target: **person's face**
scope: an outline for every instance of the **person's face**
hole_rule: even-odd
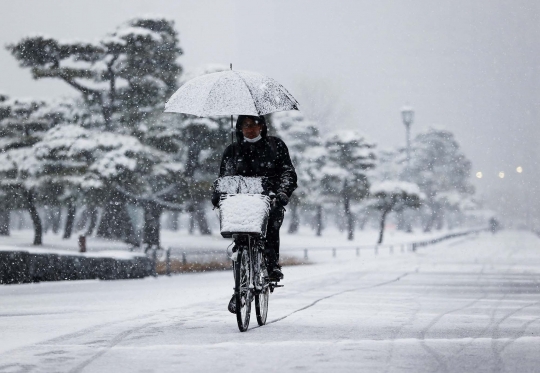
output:
[[[262,125],[255,122],[253,119],[249,118],[245,118],[242,123],[242,132],[244,137],[247,138],[251,139],[255,138],[260,135],[262,129]]]

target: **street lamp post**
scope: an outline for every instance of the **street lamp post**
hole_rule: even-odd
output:
[[[411,153],[410,138],[410,128],[414,118],[414,111],[412,107],[408,105],[402,106],[401,113],[403,122],[406,128],[406,153],[407,151],[406,168],[405,177],[406,181],[410,181],[410,162],[411,158],[410,151]],[[412,231],[412,226],[410,220],[405,217],[403,212],[400,219],[404,227],[406,232],[411,233]]]
[[[414,118],[414,110],[410,105],[406,105],[402,107],[401,112],[403,122],[406,128],[406,141],[407,163],[407,178],[409,177],[410,159],[411,159],[410,154],[410,127],[413,122]]]

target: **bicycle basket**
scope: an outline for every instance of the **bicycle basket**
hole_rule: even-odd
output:
[[[221,235],[225,238],[231,238],[233,234],[254,234],[262,237],[266,236],[267,225],[270,208],[270,197],[260,194],[227,194],[222,196],[219,203]]]

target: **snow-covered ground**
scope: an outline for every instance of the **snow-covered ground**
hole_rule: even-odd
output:
[[[307,227],[303,226],[297,234],[286,234],[286,227],[281,228],[281,251],[293,254],[303,255],[303,249],[327,249],[329,253],[333,247],[338,248],[374,247],[377,241],[379,232],[373,228],[355,232],[355,240],[349,241],[345,232],[341,232],[332,227],[325,230],[321,237],[317,237],[312,230]],[[215,228],[213,234],[208,236],[202,236],[198,234],[190,235],[184,230],[176,232],[164,229],[161,232],[161,245],[165,248],[172,248],[176,253],[204,250],[225,250],[232,240],[223,238]],[[442,236],[451,232],[457,232],[470,229],[464,228],[452,231],[446,230],[436,230],[429,233],[424,233],[419,231],[412,234],[390,228],[385,233],[384,245],[388,245],[419,241]],[[36,248],[32,246],[33,230],[12,230],[11,235],[6,237],[0,237],[0,249],[15,248]],[[42,248],[54,250],[69,250],[78,251],[77,234],[73,234],[70,239],[62,239],[61,233],[55,235],[50,231],[44,235]],[[96,237],[87,237],[87,250],[91,252],[107,250],[128,250],[130,246],[121,242],[107,240]]]
[[[420,249],[417,253],[385,252],[357,257],[353,251],[342,251],[335,259],[330,255],[316,257],[313,265],[285,268],[285,287],[276,290],[270,299],[269,324],[259,328],[252,319],[252,329],[245,333],[238,332],[235,317],[225,310],[233,285],[231,272],[190,274],[139,280],[65,282],[0,286],[0,372],[248,372],[259,370],[274,372],[304,371],[331,372],[536,372],[540,371],[540,238],[527,232],[504,231],[494,236],[488,233],[456,239]]]

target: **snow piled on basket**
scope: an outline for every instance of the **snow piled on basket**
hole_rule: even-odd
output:
[[[239,193],[244,194],[262,194],[264,190],[261,178],[254,177],[230,176],[226,176],[220,178],[216,180],[216,192],[230,194],[235,194]]]
[[[220,201],[220,210],[221,232],[245,232],[266,234],[266,225],[270,207],[269,197],[258,194],[237,194],[235,195],[229,195]]]

